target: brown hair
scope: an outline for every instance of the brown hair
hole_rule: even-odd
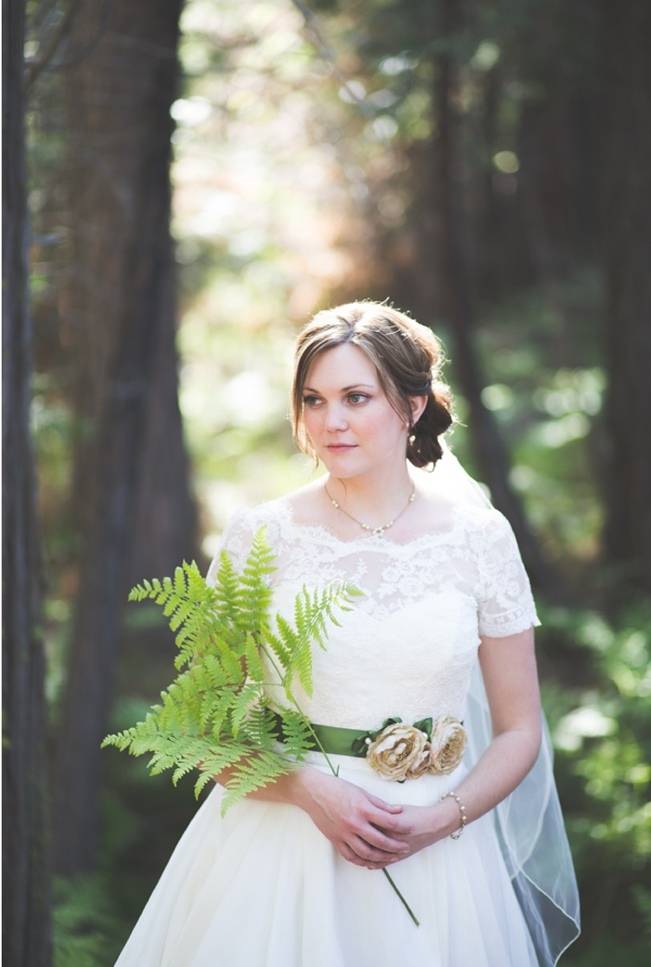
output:
[[[443,453],[437,437],[447,430],[454,421],[451,390],[438,379],[445,355],[441,343],[430,329],[389,305],[367,301],[358,301],[319,311],[298,334],[295,345],[293,385],[291,392],[291,420],[294,439],[299,449],[316,457],[305,432],[303,421],[303,390],[310,366],[320,353],[344,343],[351,343],[363,350],[376,367],[379,381],[392,407],[410,426],[405,457],[416,467],[434,466]],[[427,404],[415,425],[411,425],[411,411],[408,396],[427,395]]]

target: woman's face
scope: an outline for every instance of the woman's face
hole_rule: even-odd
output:
[[[309,368],[303,390],[303,422],[309,440],[317,455],[334,477],[348,477],[367,472],[381,464],[405,459],[407,435],[407,425],[391,406],[379,382],[376,367],[360,347],[349,342],[320,352]],[[426,397],[411,397],[414,421],[418,419],[426,403]]]

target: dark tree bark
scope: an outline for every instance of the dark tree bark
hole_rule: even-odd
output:
[[[435,115],[433,153],[433,190],[439,222],[439,274],[442,290],[442,301],[452,329],[455,372],[469,407],[472,444],[482,476],[490,489],[493,502],[509,519],[514,529],[530,574],[536,585],[556,597],[561,593],[555,575],[543,557],[539,545],[529,525],[520,500],[508,481],[509,456],[493,415],[482,403],[481,394],[484,382],[473,344],[474,317],[472,283],[468,262],[466,232],[467,226],[459,180],[463,165],[459,143],[459,119],[454,104],[457,93],[457,64],[451,49],[461,30],[459,0],[442,0],[438,9],[438,35],[447,39],[446,45],[435,57],[433,65],[433,108]]]
[[[609,382],[604,414],[609,459],[606,468],[606,514],[604,545],[606,562],[613,568],[615,598],[624,597],[631,591],[651,591],[651,447],[648,436],[651,425],[651,380],[649,371],[651,358],[651,112],[651,6],[639,0],[624,0],[619,5],[605,4],[605,72],[607,108],[604,126],[608,138],[607,159],[604,170],[604,245],[606,292],[605,359]]]
[[[3,296],[3,451],[4,457],[3,530],[3,957],[11,967],[47,967],[51,962],[51,929],[49,875],[49,841],[47,825],[46,720],[44,689],[44,655],[39,629],[42,596],[40,552],[36,510],[36,480],[30,435],[31,359],[32,332],[28,308],[23,59],[24,35],[24,4],[19,0],[6,0],[3,9]]]
[[[75,465],[74,501],[82,535],[80,576],[58,740],[56,820],[56,871],[70,873],[93,868],[99,834],[98,802],[104,752],[98,747],[108,728],[126,594],[134,580],[169,567],[195,550],[195,523],[177,400],[174,258],[169,226],[170,212],[171,104],[176,97],[178,24],[182,0],[165,3],[116,0],[111,5],[107,29],[90,55],[69,71],[66,81],[69,113],[71,216],[74,273],[69,292],[69,316],[78,358],[77,412],[82,414]],[[84,5],[74,29],[79,43],[96,31],[93,5]]]

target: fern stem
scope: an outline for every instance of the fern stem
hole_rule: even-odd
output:
[[[402,894],[395,883],[391,876],[385,868],[382,868],[382,871],[385,875],[391,886],[401,901],[410,917],[416,926],[420,926],[420,923]]]
[[[258,644],[268,658],[278,675],[285,691],[288,697],[293,703],[298,711],[303,717],[317,745],[324,756],[333,774],[338,777],[338,768],[335,769],[327,753],[314,730],[308,718],[300,707],[289,687],[285,682],[285,678],[279,670],[277,665],[273,657],[265,647],[263,642],[259,640]],[[307,633],[311,638],[312,635],[312,629],[317,622],[314,617],[308,626]]]
[[[338,774],[331,762],[327,753],[323,747],[308,718],[299,705],[289,687],[285,684],[284,677],[278,667],[273,657],[266,648],[263,643],[259,642],[259,647],[267,657],[279,676],[284,689],[288,697],[293,703],[298,711],[303,717],[314,739],[320,750],[326,759],[331,770],[336,777]]]

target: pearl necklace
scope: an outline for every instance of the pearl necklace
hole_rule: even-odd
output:
[[[416,498],[415,484],[405,506],[392,520],[385,524],[374,527],[359,520],[342,507],[335,498],[333,498],[324,483],[325,491],[335,509],[340,510],[364,529],[375,536],[382,536],[384,532],[393,525],[400,516],[406,511],[409,506]]]

